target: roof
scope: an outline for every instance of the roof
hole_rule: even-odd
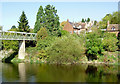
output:
[[[74,22],[69,22],[73,27],[75,29],[79,29],[85,28],[86,23],[80,23],[82,22],[75,23],[77,22],[73,23]],[[80,27],[81,25],[81,28]]]
[[[112,28],[115,28],[113,29],[118,30],[119,26],[119,24],[109,24],[109,26],[107,26],[107,30],[112,30]]]

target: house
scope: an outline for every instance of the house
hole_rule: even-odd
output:
[[[63,30],[65,30],[71,33],[71,34],[76,33],[76,34],[80,34],[81,31],[86,31],[84,32],[88,31],[88,28],[91,27],[92,27],[93,23],[94,22],[88,22],[90,23],[84,22],[86,23],[80,22],[70,22],[68,18],[67,21],[67,22],[64,26]]]
[[[105,31],[108,31],[110,33],[115,33],[116,35],[117,36],[119,32],[119,24],[110,24],[108,20],[107,25],[107,30]]]

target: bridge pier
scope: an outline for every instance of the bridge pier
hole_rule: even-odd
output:
[[[25,57],[25,40],[21,41],[19,41],[19,50],[18,55],[18,59],[24,59]]]

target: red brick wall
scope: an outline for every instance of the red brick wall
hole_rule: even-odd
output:
[[[68,21],[64,26],[63,30],[65,30],[72,33],[73,35],[73,27],[72,26]]]

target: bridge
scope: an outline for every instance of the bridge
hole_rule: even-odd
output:
[[[36,40],[36,37],[37,33],[29,33],[23,32],[9,31],[2,31],[2,28],[0,31],[0,40],[18,40],[19,41],[19,45],[18,58],[20,59],[24,59],[25,57],[25,41],[28,40],[33,41],[31,40]]]

